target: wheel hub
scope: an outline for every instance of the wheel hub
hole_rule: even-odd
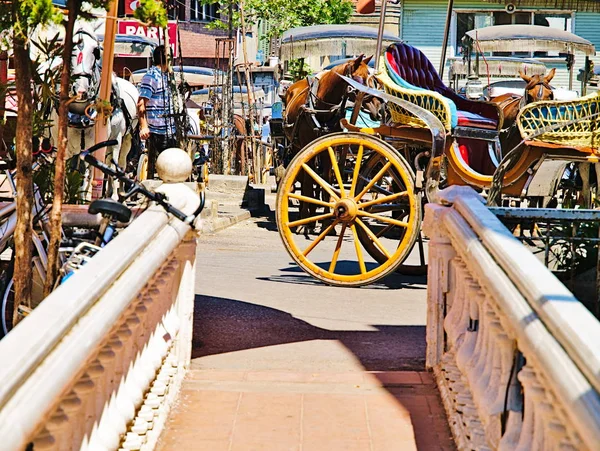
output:
[[[334,213],[337,219],[342,221],[347,222],[353,221],[356,217],[358,213],[358,208],[356,202],[352,199],[346,198],[341,200],[336,203],[334,209]]]

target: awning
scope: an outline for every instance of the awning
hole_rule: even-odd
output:
[[[212,68],[189,66],[183,66],[183,79],[191,86],[207,86],[215,84],[215,74],[216,70]],[[142,70],[138,70],[132,73],[131,82],[135,84],[139,83],[148,70],[143,69]],[[178,84],[181,79],[181,66],[173,66],[175,80]]]
[[[517,4],[520,9],[532,8],[541,9],[552,9],[566,11],[589,12],[600,12],[600,0],[520,0],[516,2],[513,0],[483,0],[484,2],[501,4],[505,5],[510,3]]]
[[[300,27],[289,30],[283,34],[280,52],[280,59],[287,60],[313,55],[326,56],[335,56],[367,54],[374,54],[377,46],[377,29],[355,25],[317,25],[306,27]],[[399,37],[386,33],[383,37],[383,46],[396,42],[402,42]]]
[[[528,75],[543,75],[547,73],[547,68],[545,64],[534,59],[530,59],[507,57],[488,57],[484,60],[480,58],[479,63],[479,74],[488,74],[493,77],[514,77],[519,76],[519,70]],[[457,75],[468,76],[468,63],[465,62],[462,57],[447,58],[450,63],[450,77]],[[472,60],[472,70],[475,71],[475,62]]]
[[[115,56],[146,57],[151,57],[153,51],[157,44],[157,43],[149,39],[140,36],[120,34],[117,34],[115,41],[114,52]],[[101,35],[97,35],[99,40],[103,42],[105,36]]]
[[[535,25],[499,25],[475,29],[467,32],[465,38],[477,43],[473,50],[484,52],[508,51],[515,52],[522,51],[526,52],[537,51],[554,51],[564,53],[573,54],[577,51],[589,55],[596,55],[595,47],[591,42],[572,33],[558,29]]]

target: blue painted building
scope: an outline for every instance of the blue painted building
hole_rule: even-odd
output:
[[[514,0],[508,8],[509,1],[455,0],[454,5],[447,52],[447,57],[461,56],[461,40],[465,33],[471,29],[494,25],[517,24],[529,24],[549,26],[572,32],[592,42],[598,51],[600,51],[600,1],[594,0],[583,1],[573,0]],[[440,62],[447,8],[447,0],[402,0],[399,22],[399,35],[402,40],[422,50],[438,69]],[[566,68],[565,58],[555,54],[538,54],[531,52],[515,52],[511,54],[503,53],[502,56],[533,57],[545,63],[548,68],[557,67],[557,74],[552,84],[559,87],[566,87],[568,83],[568,72]],[[583,55],[575,54],[575,74],[583,67],[584,61]],[[596,67],[600,66],[600,52],[590,59],[595,62]],[[444,80],[448,82],[448,72],[446,68]],[[578,89],[578,83],[574,83],[574,89]]]

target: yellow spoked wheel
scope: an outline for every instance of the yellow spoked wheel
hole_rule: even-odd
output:
[[[421,211],[419,199],[414,189],[414,173],[392,146],[372,136],[359,133],[338,133],[318,139],[299,152],[290,164],[279,186],[276,209],[278,230],[286,249],[297,264],[309,274],[328,284],[342,286],[359,286],[371,283],[394,271],[407,257],[417,238],[421,221]]]
[[[140,155],[137,168],[137,177],[139,181],[143,181],[148,179],[148,154],[144,152]]]

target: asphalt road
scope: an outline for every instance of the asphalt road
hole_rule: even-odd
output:
[[[363,288],[344,288],[327,286],[313,279],[294,264],[283,247],[272,215],[251,219],[213,235],[203,235],[198,242],[198,250],[192,369],[328,371],[363,371],[424,370],[425,345],[426,283],[425,277],[412,277],[394,274],[379,282]],[[319,247],[314,250],[317,259]]]

